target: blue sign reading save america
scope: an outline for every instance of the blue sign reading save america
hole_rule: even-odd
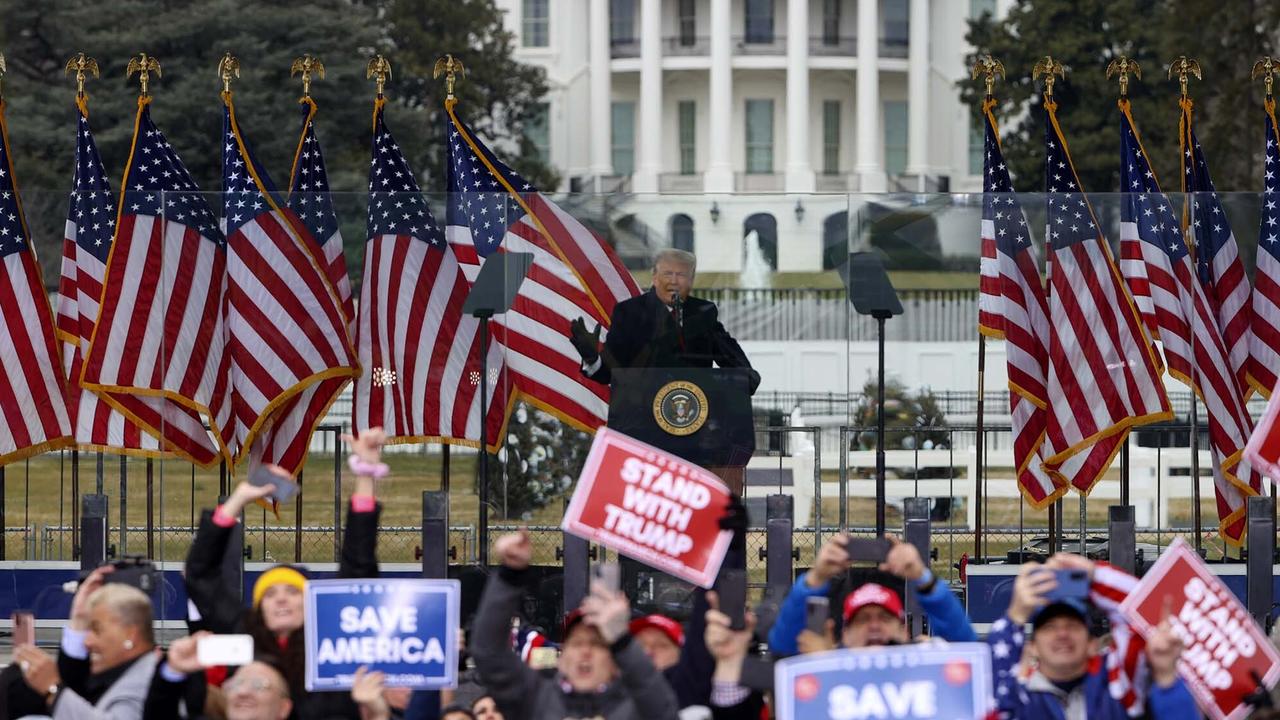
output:
[[[889,720],[927,718],[947,720],[973,720],[985,717],[992,707],[990,659],[988,646],[983,643],[962,643],[946,645],[925,644],[836,651],[791,657],[775,665],[775,689],[779,720]]]
[[[386,673],[385,686],[419,689],[433,689],[456,686],[458,659],[457,632],[460,610],[460,586],[457,580],[398,579],[335,579],[308,582],[306,589],[306,687],[308,691],[350,690],[357,669],[363,666]]]

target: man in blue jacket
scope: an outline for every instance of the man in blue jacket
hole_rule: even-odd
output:
[[[1144,714],[1156,720],[1180,720],[1201,717],[1192,696],[1176,672],[1182,647],[1164,622],[1146,643],[1132,631],[1118,605],[1137,583],[1137,579],[1113,567],[1070,554],[1058,554],[1043,565],[1032,563],[1023,565],[1015,581],[1011,603],[1005,616],[993,624],[987,641],[991,645],[996,697],[1000,717],[1011,720],[1122,720]],[[1056,585],[1053,569],[1083,570],[1090,578],[1089,600],[1071,597],[1047,603],[1046,596]],[[1111,643],[1108,652],[1101,655],[1089,612],[1090,603],[1109,615]],[[1029,642],[1024,636],[1024,627],[1029,620],[1033,626]]]
[[[775,656],[795,655],[799,650],[810,651],[834,647],[834,621],[828,620],[827,638],[805,630],[807,598],[828,595],[832,580],[849,568],[850,560],[846,547],[848,536],[841,534],[833,537],[824,544],[813,567],[798,579],[780,607],[777,618],[769,634],[769,648]],[[925,566],[919,553],[913,545],[890,538],[893,545],[880,569],[906,580],[915,590],[933,635],[952,642],[971,642],[977,639],[967,616],[955,595]],[[869,582],[848,595],[843,604],[843,624],[840,647],[855,648],[907,643],[911,641],[900,597],[893,589]]]

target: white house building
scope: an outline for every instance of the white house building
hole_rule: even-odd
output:
[[[497,0],[517,41],[517,59],[546,68],[549,88],[543,107],[543,121],[529,129],[530,137],[563,176],[562,191],[610,194],[610,217],[651,246],[671,244],[695,250],[702,270],[740,273],[749,254],[743,240],[754,231],[771,270],[808,272],[824,270],[824,248],[841,243],[865,202],[902,207],[914,193],[980,190],[982,136],[960,100],[956,82],[967,75],[967,19],[985,12],[1000,14],[1012,0]],[[969,230],[938,232],[942,247],[975,241]]]

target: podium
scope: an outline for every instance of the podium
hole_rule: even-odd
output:
[[[750,391],[750,371],[742,368],[654,368],[611,369],[612,380],[608,427],[677,455],[718,475],[736,494],[742,492],[743,470],[755,451],[755,436]]]

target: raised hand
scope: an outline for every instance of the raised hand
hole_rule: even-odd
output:
[[[1019,624],[1025,624],[1036,610],[1046,604],[1045,595],[1058,584],[1052,571],[1044,566],[1034,563],[1025,563],[1021,567],[1014,583],[1013,593],[1008,613],[1011,620]]]
[[[598,323],[593,331],[588,331],[584,319],[580,317],[570,322],[570,338],[571,342],[582,358],[588,364],[594,362],[599,356],[599,349],[601,329]]]
[[[494,553],[500,564],[513,570],[523,570],[529,567],[532,557],[532,547],[530,535],[526,528],[522,528],[516,533],[505,535],[497,539],[494,545]]]
[[[925,568],[924,563],[917,548],[912,543],[905,543],[893,536],[885,536],[893,544],[884,562],[880,564],[879,568],[896,576],[912,581],[919,580],[924,574]]]

